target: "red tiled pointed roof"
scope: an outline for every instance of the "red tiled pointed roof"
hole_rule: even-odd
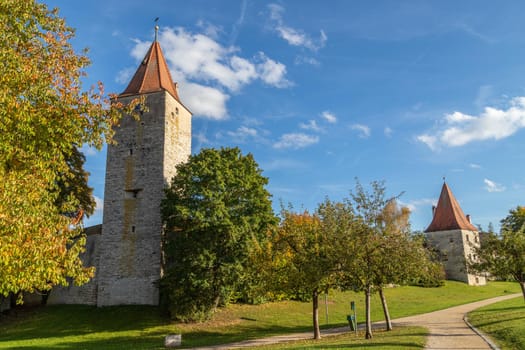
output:
[[[432,232],[459,229],[477,231],[477,229],[469,222],[447,184],[444,182],[437,206],[435,209],[433,219],[431,223],[425,231],[426,232]]]
[[[155,40],[150,48],[127,87],[120,95],[121,96],[133,95],[160,91],[164,90],[170,93],[176,100],[180,101],[175,84],[174,84],[159,43]]]

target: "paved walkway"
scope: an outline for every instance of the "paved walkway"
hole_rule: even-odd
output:
[[[399,326],[422,326],[428,329],[429,333],[425,349],[466,349],[470,350],[487,349],[497,349],[490,341],[471,328],[464,319],[466,313],[489,304],[521,296],[521,293],[518,293],[484,300],[429,313],[397,319],[392,321],[394,327]],[[312,338],[312,332],[305,332],[250,340],[227,344],[205,347],[193,348],[199,350],[220,350],[246,348]],[[348,327],[340,327],[321,331],[322,336],[336,335],[350,332]],[[384,323],[378,322],[374,326],[384,326]]]
[[[486,338],[480,335],[478,331],[471,329],[469,325],[464,319],[465,315],[469,312],[484,306],[497,302],[521,296],[521,294],[510,295],[493,298],[458,306],[447,309],[424,314],[394,320],[394,325],[418,325],[423,326],[429,330],[429,334],[425,349],[495,349],[496,347]]]

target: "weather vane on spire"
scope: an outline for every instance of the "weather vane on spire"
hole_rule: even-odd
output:
[[[156,17],[154,21],[155,21],[155,42],[157,42],[158,37],[158,33],[159,27],[157,23],[158,23],[159,17]]]

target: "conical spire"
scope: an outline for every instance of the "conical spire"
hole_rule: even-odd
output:
[[[437,206],[435,209],[433,219],[431,223],[425,231],[426,232],[431,232],[451,230],[460,229],[474,231],[478,230],[469,222],[447,184],[444,182]]]
[[[173,82],[172,78],[165,60],[159,42],[155,39],[126,89],[119,95],[122,96],[134,95],[165,90],[171,94],[176,100],[180,101],[177,91],[177,86]]]

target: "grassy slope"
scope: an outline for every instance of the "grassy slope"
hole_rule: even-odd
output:
[[[525,304],[523,298],[516,298],[510,300],[493,304],[469,313],[469,319],[472,324],[487,334],[499,344],[502,349],[525,349]]]
[[[18,317],[12,316],[0,322],[0,349],[26,348],[85,349],[146,349],[163,348],[163,337],[169,333],[182,333],[184,346],[197,346],[224,343],[263,336],[311,330],[311,303],[280,302],[255,306],[247,305],[233,305],[216,313],[212,321],[201,324],[181,324],[171,323],[160,316],[157,307],[117,307],[97,308],[85,306],[53,306],[22,312]],[[507,283],[495,283],[482,287],[470,287],[462,283],[448,282],[445,287],[431,289],[411,287],[388,288],[387,295],[392,318],[427,312],[507,293],[519,292],[518,284]],[[349,312],[349,301],[356,300],[359,322],[364,321],[364,299],[362,294],[334,292],[328,296],[328,324],[325,316],[324,299],[320,304],[320,318],[322,326],[329,327],[346,324],[346,316]],[[372,320],[382,320],[382,314],[379,299],[375,296],[372,306]]]

